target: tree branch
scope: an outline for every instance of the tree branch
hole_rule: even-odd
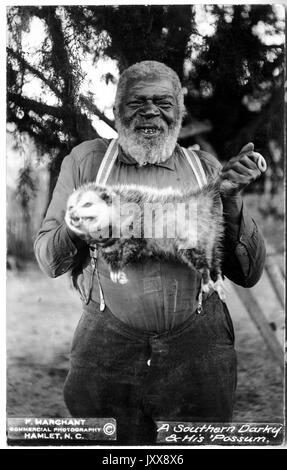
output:
[[[11,102],[21,107],[25,110],[31,110],[35,112],[40,116],[46,114],[51,115],[59,119],[63,119],[65,113],[63,108],[53,106],[28,98],[16,93],[8,92],[7,95],[8,102]]]
[[[33,66],[28,63],[26,59],[24,59],[19,52],[14,51],[12,48],[8,47],[7,50],[8,54],[9,54],[15,58],[18,62],[37,77],[41,79],[45,84],[49,86],[49,87],[54,93],[57,97],[61,98],[61,93],[59,89],[55,86],[53,82],[46,78],[44,74]]]
[[[74,107],[74,102],[76,89],[74,81],[73,67],[72,67],[70,62],[68,52],[67,54],[65,39],[60,18],[56,14],[56,6],[49,6],[47,9],[48,13],[45,19],[49,32],[52,43],[53,52],[52,55],[54,70],[63,78],[64,82],[64,92],[61,98],[67,103],[71,103]]]
[[[51,148],[63,149],[66,148],[66,144],[62,143],[58,138],[57,133],[53,133],[48,132],[46,128],[40,123],[34,120],[30,117],[26,115],[24,120],[16,117],[18,116],[13,116],[13,121],[16,125],[18,130],[21,132],[26,132],[34,139],[36,144],[41,148],[43,148],[47,151],[51,150]],[[37,131],[32,129],[36,126]]]
[[[100,120],[101,120],[114,130],[115,130],[115,126],[114,121],[111,120],[104,115],[98,108],[95,104],[83,95],[79,95],[79,103],[89,111],[98,116]]]

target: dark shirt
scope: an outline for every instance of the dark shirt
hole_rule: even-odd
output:
[[[196,298],[200,284],[201,275],[196,271],[179,262],[147,258],[137,263],[129,265],[124,269],[129,281],[126,285],[114,284],[110,279],[108,265],[99,257],[98,265],[100,280],[106,303],[113,314],[131,326],[146,330],[159,332],[168,330],[182,322],[196,309]],[[89,288],[92,269],[87,254],[85,243],[77,238],[67,227],[64,221],[67,200],[73,189],[88,181],[95,181],[98,169],[109,142],[103,138],[85,142],[77,147],[64,159],[58,181],[46,216],[35,242],[35,254],[42,269],[50,276],[56,277],[70,270],[74,265],[76,259],[81,259],[82,265],[78,281],[85,289]],[[236,283],[245,287],[251,287],[258,281],[262,273],[265,257],[265,248],[262,236],[255,222],[250,216],[243,204],[238,225],[233,223],[226,216],[225,220],[226,226],[224,242],[223,274]],[[170,187],[183,189],[197,187],[193,172],[178,145],[173,154],[166,162],[139,167],[135,161],[120,152],[106,184],[137,184],[160,188]],[[222,166],[212,155],[202,151],[197,151],[209,181],[215,179]],[[98,283],[95,276],[91,288],[91,299],[96,302],[100,300]]]

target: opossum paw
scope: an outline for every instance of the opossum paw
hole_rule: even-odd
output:
[[[110,273],[110,277],[113,282],[115,283],[126,284],[128,281],[126,274],[122,271],[111,271]]]
[[[224,283],[222,277],[218,278],[214,285],[214,289],[218,294],[219,298],[224,302],[226,302],[226,295]]]

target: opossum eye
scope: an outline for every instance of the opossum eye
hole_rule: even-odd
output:
[[[86,203],[81,207],[87,208],[92,206],[92,203],[88,202]]]
[[[104,191],[100,194],[101,199],[107,203],[107,204],[111,204],[112,200],[110,194]]]

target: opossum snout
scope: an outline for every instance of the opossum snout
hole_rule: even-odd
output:
[[[81,223],[81,218],[75,215],[71,215],[70,213],[70,220],[73,226],[75,227],[79,227]]]
[[[72,214],[70,214],[70,219],[74,222],[79,222],[80,221],[80,217]]]

